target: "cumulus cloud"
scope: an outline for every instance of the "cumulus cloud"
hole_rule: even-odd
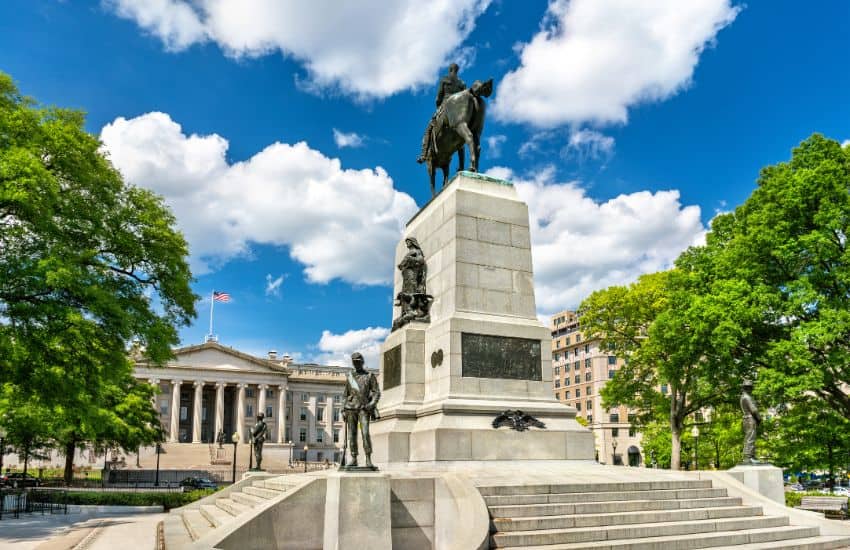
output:
[[[266,274],[266,279],[265,294],[268,296],[280,297],[281,291],[281,287],[284,279],[284,275],[281,275],[275,278],[270,274]]]
[[[509,168],[495,167],[487,172],[491,176],[514,181],[519,196],[529,204],[536,300],[539,313],[547,315],[564,308],[574,308],[594,290],[635,281],[638,275],[668,268],[679,254],[689,246],[704,243],[706,228],[702,225],[699,206],[683,206],[677,190],[623,194],[606,201],[598,201],[588,196],[577,182],[555,182],[553,169],[541,171],[535,180],[519,179]]]
[[[307,72],[307,88],[340,90],[360,98],[382,98],[403,90],[433,84],[435,74],[450,59],[470,59],[471,52],[461,46],[474,27],[477,17],[485,11],[491,0],[442,0],[425,4],[416,0],[363,0],[356,2],[306,2],[297,0],[127,0],[103,0],[104,4],[119,16],[133,21],[147,32],[159,38],[169,50],[182,50],[196,43],[214,42],[231,57],[256,57],[279,51],[301,63]]]
[[[363,146],[365,141],[364,137],[354,132],[346,133],[334,128],[333,129],[333,136],[337,147],[342,148],[350,147],[351,148],[357,148]]]
[[[366,366],[370,369],[377,369],[379,365],[380,346],[389,334],[391,329],[381,327],[369,327],[364,329],[350,330],[341,334],[335,334],[327,330],[323,331],[317,347],[320,352],[314,359],[316,363],[325,364],[351,366],[350,357],[353,352],[357,351],[363,354]]]
[[[494,135],[492,136],[488,136],[484,139],[487,145],[488,152],[488,156],[493,159],[501,157],[501,151],[502,145],[506,142],[507,138],[505,135]]]
[[[247,160],[230,164],[226,158],[228,141],[219,135],[188,135],[165,113],[153,112],[130,119],[119,117],[102,129],[101,139],[111,160],[129,182],[164,195],[189,243],[193,270],[201,274],[237,256],[250,254],[251,243],[287,246],[291,257],[305,266],[304,273],[309,282],[325,283],[337,278],[356,284],[384,284],[392,278],[394,248],[404,224],[418,208],[410,196],[394,189],[392,180],[383,168],[356,170],[343,168],[338,159],[329,158],[302,142],[293,144],[273,143]]]
[[[741,9],[728,0],[644,0],[636,2],[617,0],[551,0],[539,32],[527,43],[520,45],[520,66],[506,75],[496,88],[498,94],[492,110],[499,119],[545,127],[592,122],[599,124],[627,122],[628,108],[639,103],[665,100],[689,85],[701,53],[713,43],[718,32],[734,20]]]

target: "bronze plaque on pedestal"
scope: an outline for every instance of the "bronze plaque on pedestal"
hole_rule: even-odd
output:
[[[494,378],[542,381],[541,340],[466,333],[462,333],[462,377]]]
[[[401,344],[400,344],[383,353],[383,389],[385,390],[401,385]]]

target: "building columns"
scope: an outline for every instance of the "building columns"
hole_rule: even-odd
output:
[[[201,443],[202,406],[202,395],[204,383],[203,381],[195,381],[194,386],[195,390],[194,394],[193,409],[193,430],[192,443]]]
[[[308,405],[308,412],[309,410],[308,420],[307,439],[306,443],[310,444],[316,442],[317,418],[317,396],[313,394],[309,396]]]
[[[334,417],[333,418],[334,406],[333,395],[328,395],[326,399],[326,408],[325,413],[326,417],[325,426],[325,432],[324,443],[328,445],[334,445],[333,439]]]
[[[215,431],[213,440],[217,442],[218,434],[223,430],[224,414],[224,389],[226,384],[222,382],[218,382],[216,385],[215,418]]]
[[[257,408],[256,415],[262,414],[265,415],[266,407],[266,391],[269,385],[263,384],[258,384],[258,404]]]
[[[279,443],[285,443],[286,419],[286,387],[282,385],[278,387],[278,399],[277,426],[278,430],[277,441]]]
[[[179,442],[179,431],[180,409],[180,389],[182,382],[181,380],[172,380],[171,418],[170,428],[169,441],[173,443]]]
[[[245,422],[245,407],[246,409],[245,396],[246,384],[242,383],[237,385],[238,390],[237,407],[237,424],[236,429],[240,442],[246,443],[244,426]]]

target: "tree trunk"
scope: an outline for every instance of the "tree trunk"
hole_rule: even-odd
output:
[[[76,447],[75,440],[68,441],[65,446],[65,461],[63,478],[66,485],[70,485],[73,478],[73,466]]]
[[[24,462],[23,475],[25,479],[27,473],[28,467],[29,454],[30,448],[29,444],[25,444],[23,448],[24,454]]]
[[[678,394],[677,388],[671,387],[670,415],[671,441],[671,461],[670,470],[681,470],[681,433],[682,427],[679,419]]]

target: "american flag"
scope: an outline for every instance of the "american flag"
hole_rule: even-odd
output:
[[[219,302],[227,303],[231,299],[229,294],[225,292],[214,291],[213,294],[213,300]]]

